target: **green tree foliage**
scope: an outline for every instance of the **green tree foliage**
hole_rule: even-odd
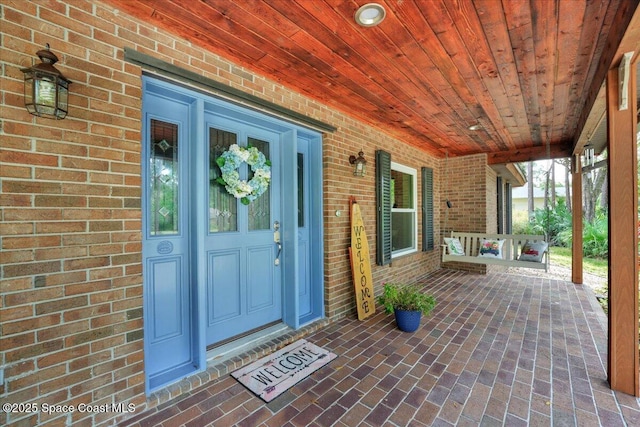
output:
[[[566,229],[571,230],[572,223],[571,218],[571,214],[568,209],[564,198],[561,197],[557,200],[555,208],[539,208],[535,209],[533,215],[528,223],[514,225],[514,233],[521,234],[535,234],[547,236],[547,241],[552,245],[556,245],[560,244],[557,234]]]
[[[514,234],[545,234],[551,246],[571,247],[573,235],[571,213],[567,208],[565,198],[559,197],[555,209],[547,209],[541,208],[535,209],[533,217],[529,222],[514,224]],[[608,223],[607,212],[599,207],[592,222],[583,222],[583,253],[585,257],[598,258],[606,258],[608,254]]]
[[[608,219],[606,211],[598,209],[592,222],[583,222],[583,253],[585,257],[594,258],[606,258],[608,255]],[[570,228],[559,233],[559,241],[562,246],[570,247],[572,243],[573,234]]]

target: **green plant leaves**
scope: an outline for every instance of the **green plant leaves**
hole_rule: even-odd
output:
[[[378,303],[382,305],[387,313],[393,313],[394,309],[417,311],[421,311],[425,316],[429,315],[436,305],[436,301],[434,297],[423,292],[419,286],[415,285],[408,285],[388,283],[384,285],[383,292],[378,298]]]

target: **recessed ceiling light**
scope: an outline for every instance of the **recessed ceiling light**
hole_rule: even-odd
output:
[[[468,127],[469,130],[474,131],[481,130],[482,128],[483,127],[479,124],[475,124]]]
[[[359,25],[367,27],[375,26],[382,22],[386,15],[385,9],[380,4],[374,3],[369,3],[362,6],[356,11],[355,16],[355,20]]]

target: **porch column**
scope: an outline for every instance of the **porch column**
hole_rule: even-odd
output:
[[[608,377],[611,388],[632,395],[639,396],[638,320],[637,212],[637,192],[636,89],[635,72],[637,64],[634,60],[631,67],[628,89],[628,109],[619,111],[618,66],[608,71],[607,78],[607,108],[609,165],[608,171],[609,185],[609,302]]]
[[[576,284],[583,284],[583,222],[582,199],[582,174],[581,155],[578,153],[573,155],[572,164],[573,168],[572,179],[572,282]]]

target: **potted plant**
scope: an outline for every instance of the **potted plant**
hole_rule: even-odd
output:
[[[414,332],[419,326],[422,313],[426,316],[430,315],[436,304],[435,298],[431,295],[424,293],[420,287],[416,285],[407,285],[388,283],[384,285],[383,292],[377,299],[378,303],[384,306],[386,313],[395,313],[396,322],[399,329],[406,332]]]

